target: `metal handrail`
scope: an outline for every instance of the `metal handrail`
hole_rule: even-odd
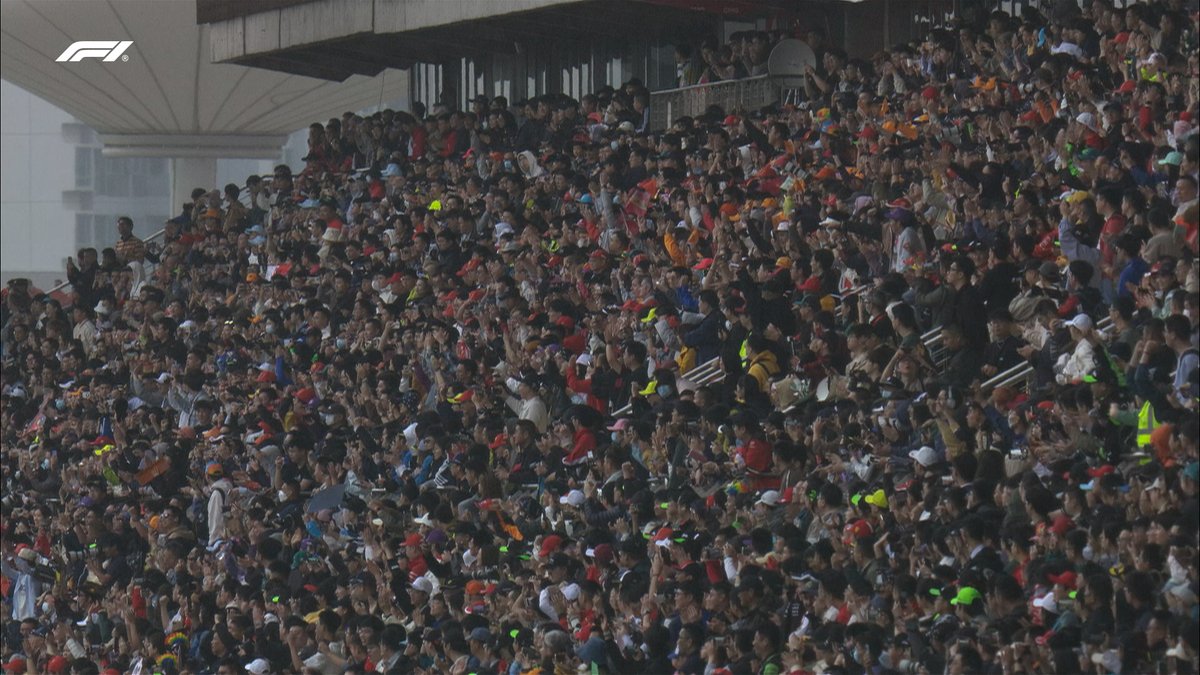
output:
[[[721,360],[718,356],[694,368],[688,372],[686,379],[701,385],[705,385],[723,381],[725,375],[724,371],[720,368]],[[616,410],[611,413],[614,418],[627,414],[632,410],[632,402]],[[706,371],[698,376],[694,375],[699,371]]]
[[[1026,375],[1034,369],[1027,362],[1023,361],[995,375],[991,378],[981,384],[982,389],[993,389],[1007,382],[1009,378],[1018,375]]]
[[[986,390],[993,389],[1004,386],[1010,386],[1028,378],[1036,369],[1027,362],[1021,362],[983,382],[981,387]],[[1105,330],[1111,326],[1113,322],[1111,318],[1106,316],[1097,323],[1095,328],[1098,332]]]
[[[143,239],[143,243],[148,243],[157,239],[165,235],[165,228],[163,228]],[[72,284],[69,280],[63,282],[52,288],[43,292],[47,295],[57,292]]]

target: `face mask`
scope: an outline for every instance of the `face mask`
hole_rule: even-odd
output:
[[[615,431],[611,433],[611,440],[613,444],[619,443],[619,436],[620,432]]]
[[[725,328],[728,330],[732,328],[732,322],[726,319],[725,324]]]
[[[330,425],[334,423],[335,415],[326,413],[325,414],[321,414],[321,418],[322,422],[326,425]]]
[[[55,408],[60,411],[65,408],[65,399],[55,399]]]
[[[335,342],[337,349],[341,350],[347,348],[347,341],[343,338],[336,338]]]
[[[282,503],[287,501],[287,494],[281,490],[277,492],[277,501]]]
[[[41,609],[43,614],[50,614],[53,608],[51,604],[47,602],[43,602],[41,605]]]
[[[265,330],[267,334],[272,335],[276,333],[277,327],[273,324],[265,324]]]
[[[388,256],[388,260],[394,263],[400,259],[399,253],[395,252],[391,252]]]
[[[673,390],[671,386],[667,385],[668,386],[661,386],[657,388],[657,392],[659,396],[663,397],[667,397],[672,394]]]

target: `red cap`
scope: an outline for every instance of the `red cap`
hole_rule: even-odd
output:
[[[674,533],[672,529],[668,527],[661,527],[653,536],[653,540],[656,542],[666,540],[670,538]]]
[[[1117,44],[1126,44],[1130,38],[1130,33],[1126,31],[1122,31],[1113,37],[1113,42]]]
[[[562,538],[558,535],[551,534],[543,539],[539,552],[539,557],[544,558],[548,556],[559,548],[562,543]]]
[[[596,560],[598,564],[610,564],[614,559],[614,552],[613,548],[610,544],[604,543],[596,546],[592,552],[592,557]]]
[[[1063,586],[1069,589],[1075,589],[1077,581],[1077,576],[1075,572],[1069,570],[1057,575],[1047,575],[1048,580],[1054,584]]]
[[[731,126],[736,125],[740,121],[738,117],[734,115],[729,115],[724,118],[722,125],[725,126]]]
[[[562,343],[562,347],[566,350],[574,354],[582,353],[586,348],[585,334],[581,333],[575,333],[563,338]]]
[[[482,260],[478,258],[473,258],[464,264],[456,274],[460,277],[477,268],[482,264]]]
[[[507,440],[506,434],[500,433],[502,434],[498,434],[494,437],[489,445],[489,449],[493,450],[497,449],[505,444]]]
[[[846,540],[851,540],[872,534],[872,528],[869,522],[863,519],[859,519],[848,524],[845,529]]]
[[[388,283],[392,284],[400,282],[403,278],[403,275],[399,272],[394,272],[388,279]]]
[[[14,656],[11,660],[3,665],[3,670],[7,672],[16,673],[22,673],[26,672],[27,668],[26,660],[19,657]]]
[[[486,585],[483,581],[473,579],[465,584],[465,592],[469,595],[488,595],[496,590],[496,584],[492,583]]]
[[[51,673],[66,673],[70,667],[70,663],[67,658],[61,655],[55,655],[46,664],[47,671]]]
[[[1049,529],[1051,532],[1058,536],[1063,536],[1074,527],[1073,521],[1066,515],[1061,514],[1055,517]]]
[[[1128,80],[1123,82],[1119,87],[1115,89],[1115,93],[1121,94],[1132,93],[1136,88],[1136,82],[1133,80]]]
[[[1088,475],[1093,478],[1099,478],[1114,472],[1115,468],[1111,465],[1103,465],[1096,468],[1089,468],[1087,471]]]
[[[311,403],[317,397],[315,390],[309,387],[305,387],[295,392],[295,398],[299,400],[306,405]]]
[[[259,383],[272,383],[276,381],[276,377],[274,372],[269,371],[261,371],[255,380]]]
[[[411,546],[418,547],[422,545],[424,541],[420,534],[416,533],[412,533],[407,536],[404,541],[404,546]]]
[[[709,269],[715,262],[713,258],[704,258],[694,265],[692,269],[701,271]]]
[[[912,210],[912,205],[910,200],[904,197],[901,197],[885,204],[890,208],[897,208],[909,210]]]
[[[938,91],[936,87],[932,86],[926,86],[921,93],[922,98],[926,100],[935,100],[938,96]]]

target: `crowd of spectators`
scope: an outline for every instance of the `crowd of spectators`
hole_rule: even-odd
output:
[[[305,167],[193,194],[191,206],[146,243],[122,220],[112,249],[80,251],[64,298],[11,282],[3,301],[2,657],[4,673],[704,673],[1196,673],[1198,659],[1197,266],[1197,11],[1171,0],[1115,9],[1104,2],[982,17],[859,62],[821,45],[803,102],[757,110],[714,110],[649,130],[648,95],[636,82],[575,100],[551,95],[520,102],[481,98],[462,111],[352,113],[311,127]],[[702,57],[715,78],[756,73],[767,41],[755,34],[726,56]]]

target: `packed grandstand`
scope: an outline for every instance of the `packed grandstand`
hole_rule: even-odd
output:
[[[758,110],[716,109],[651,129],[648,93],[636,80],[574,100],[556,95],[344,116],[311,125],[306,163],[225,187],[203,185],[160,235],[141,241],[127,219],[113,224],[111,249],[79,251],[63,292],[43,293],[17,279],[3,299],[3,666],[6,673],[507,673],[1196,673],[1198,659],[1197,162],[1200,90],[1195,6],[1155,1],[1115,9],[1102,1],[961,24],[862,61],[820,44],[802,96]],[[756,74],[772,36],[756,33],[725,47],[708,40],[676,49],[681,86]]]

